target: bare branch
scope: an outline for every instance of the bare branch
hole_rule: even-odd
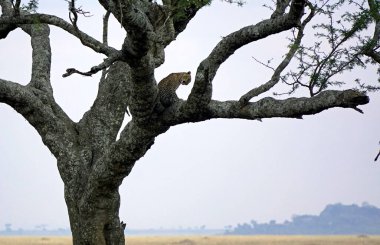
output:
[[[25,93],[27,92],[26,88],[21,85],[18,84],[13,82],[1,79],[0,80],[0,102],[5,103],[11,106],[11,107],[15,105],[18,101],[19,102],[23,101],[25,103],[26,98],[24,98]]]
[[[231,119],[236,118],[254,120],[269,118],[275,118],[279,117],[284,118],[295,118],[299,119],[306,115],[312,115],[328,109],[337,107],[346,108],[351,108],[357,110],[359,105],[363,105],[369,103],[369,97],[363,92],[355,90],[347,90],[341,91],[327,90],[329,91],[324,91],[314,97],[290,98],[283,100],[279,100],[269,97],[264,98],[254,102],[249,102],[246,106],[242,108],[239,101],[224,101],[224,102],[212,100],[206,108],[195,116],[184,113],[180,104],[186,103],[180,100],[179,105],[171,108],[163,117],[164,124],[175,125],[188,122],[196,122],[203,121],[215,118],[227,118]]]
[[[123,61],[128,63],[131,68],[131,95],[129,98],[129,109],[134,119],[140,123],[148,123],[156,102],[157,92],[157,87],[154,75],[154,70],[157,64],[155,60],[156,53],[160,53],[159,50],[155,50],[155,43],[159,42],[157,34],[155,33],[154,26],[150,18],[152,4],[157,4],[147,1],[121,1],[114,0],[110,1],[99,1],[105,9],[110,11],[121,24],[128,34],[124,40],[122,47]]]
[[[42,91],[52,94],[52,88],[50,82],[51,53],[49,34],[50,32],[48,25],[43,24],[39,23],[38,25],[18,25],[31,37],[32,55],[32,73],[31,80],[28,86],[33,87]],[[0,18],[0,22],[4,18],[13,16],[21,18],[23,16],[29,14],[25,11],[20,12],[20,5],[21,1],[16,1],[15,3],[8,1],[0,0],[0,5],[2,8],[3,14]],[[9,25],[5,24],[0,24],[0,36],[1,34],[1,26],[9,29]],[[12,29],[17,27],[17,25],[13,23],[9,24],[11,25]],[[5,36],[9,33],[5,33],[4,32]]]
[[[277,0],[276,3],[276,8],[271,16],[271,18],[276,18],[284,14],[286,9],[289,5],[290,4],[290,0]]]
[[[107,11],[111,11],[115,18],[120,22],[123,27],[128,33],[127,37],[125,39],[122,49],[127,61],[132,65],[135,60],[145,56],[151,47],[152,43],[156,38],[153,27],[148,18],[144,10],[146,9],[146,4],[152,4],[144,1],[124,1],[112,0],[110,1],[99,1],[104,7]]]
[[[103,18],[103,43],[104,45],[108,45],[108,23],[111,12],[109,11],[107,11]]]
[[[107,68],[112,65],[115,61],[121,60],[123,56],[121,52],[119,52],[107,58],[100,64],[91,68],[90,71],[86,72],[82,72],[77,70],[74,68],[69,68],[65,71],[67,72],[63,74],[62,77],[67,77],[75,73],[80,74],[84,76],[91,76],[96,73]]]
[[[58,159],[63,155],[72,150],[73,144],[76,140],[76,133],[74,129],[74,124],[70,119],[54,101],[52,96],[28,86],[23,86],[6,80],[0,79],[0,103],[4,103],[9,105],[23,116],[37,131],[41,136],[44,143]]]
[[[10,1],[6,0],[0,0],[0,5],[2,9],[2,14],[5,15],[12,15],[13,13],[13,5]]]
[[[82,15],[86,17],[90,17],[91,16],[89,13],[89,12],[82,10],[80,6],[78,9],[75,5],[75,0],[70,0],[72,1],[66,0],[68,2],[69,6],[69,18],[73,26],[76,31],[79,38],[82,43],[84,43],[83,39],[81,35],[81,30],[80,32],[78,25],[77,27],[78,18],[78,14]]]
[[[109,57],[107,58],[100,64],[91,68],[90,71],[86,72],[82,72],[74,68],[68,68],[64,74],[63,73],[62,77],[67,77],[75,73],[85,76],[91,76],[102,70],[102,78],[100,79],[104,79],[106,74],[106,69],[114,63],[115,61],[122,60],[123,56],[122,52],[121,51],[117,51]],[[79,9],[75,8],[74,2],[73,0],[68,4],[71,4],[69,8],[73,16],[74,17],[70,17],[70,19],[79,36],[80,36],[80,32],[77,26],[78,14],[85,14],[89,13]],[[108,44],[108,21],[110,14],[108,10],[103,19],[103,43],[106,47]],[[81,39],[82,41],[82,37],[78,37]]]
[[[305,0],[293,0],[288,14],[286,14],[277,18],[264,20],[254,25],[245,27],[223,38],[223,40],[219,42],[207,58],[200,64],[195,78],[195,82],[186,106],[190,108],[198,108],[206,106],[211,99],[212,87],[211,83],[213,80],[217,71],[222,63],[226,60],[238,49],[247,44],[264,38],[270,35],[278,33],[289,29],[298,25],[304,10]]]
[[[112,0],[113,1],[98,0],[107,11],[111,11],[112,13],[129,35],[125,39],[122,49],[127,56],[126,61],[132,65],[136,58],[140,58],[147,54],[150,50],[154,55],[156,68],[164,63],[164,48],[172,42],[178,34],[183,31],[188,23],[195,15],[199,9],[211,2],[210,0],[202,0],[194,2],[190,1],[180,1],[176,0],[170,1],[164,1],[162,6],[154,1],[124,1]]]
[[[39,89],[52,95],[53,91],[50,80],[51,62],[51,52],[50,41],[49,37],[50,31],[49,26],[45,24],[41,24],[39,25],[22,25],[21,28],[31,36],[32,51],[32,73],[31,80],[29,86]]]
[[[110,11],[106,11],[106,13],[103,18],[103,43],[104,45],[108,45],[108,23],[111,12]],[[107,69],[103,69],[102,72],[101,79],[99,80],[103,81],[105,78],[107,71]]]
[[[13,10],[12,5],[11,3],[5,0],[0,0],[0,4],[2,12],[2,13],[1,17],[10,16],[14,15],[13,14]],[[6,38],[9,33],[17,28],[17,25],[13,24],[1,24],[0,22],[0,39],[2,39]]]
[[[289,51],[283,60],[279,65],[274,71],[274,73],[271,78],[268,82],[258,87],[251,90],[240,98],[239,101],[243,107],[247,102],[254,97],[259,95],[267,91],[277,84],[280,80],[282,71],[287,67],[294,56],[300,45],[304,34],[304,30],[306,26],[311,20],[315,14],[315,8],[310,4],[308,4],[309,8],[310,8],[310,12],[308,16],[302,23],[300,27],[296,38],[293,44],[291,44]]]
[[[363,93],[355,90],[335,91],[330,90],[321,93],[317,96],[309,98],[290,98],[283,100],[276,100],[270,97],[262,99],[254,103],[250,103],[245,107],[241,109],[239,108],[239,104],[235,102],[214,102],[210,104],[211,114],[212,114],[211,118],[241,118],[249,119],[281,117],[294,118],[302,118],[303,115],[311,115],[316,114],[324,110],[336,107],[350,108],[357,109],[357,106],[369,103],[369,98]]]
[[[117,50],[102,43],[90,36],[83,32],[77,30],[73,25],[58,17],[52,15],[42,14],[27,14],[29,15],[13,16],[4,16],[0,17],[0,26],[3,24],[11,24],[15,25],[24,24],[30,24],[43,23],[53,25],[58,27],[66,31],[80,39],[83,45],[88,47],[99,53],[102,53],[108,56],[116,52]]]

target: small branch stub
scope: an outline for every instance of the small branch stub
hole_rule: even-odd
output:
[[[80,74],[84,76],[92,76],[94,73],[90,71],[88,72],[83,72],[79,71],[74,68],[69,68],[65,71],[67,72],[63,74],[62,77],[67,77],[75,73]]]

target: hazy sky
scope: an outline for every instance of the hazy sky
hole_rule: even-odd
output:
[[[373,161],[379,149],[380,131],[380,94],[370,94],[371,102],[361,107],[366,114],[360,114],[350,109],[332,109],[313,116],[306,116],[304,120],[288,119],[266,119],[262,122],[242,120],[215,120],[194,124],[185,124],[171,128],[167,133],[158,137],[153,147],[135,166],[131,174],[124,181],[120,189],[121,199],[120,215],[129,228],[167,228],[205,225],[210,228],[221,228],[254,219],[260,222],[289,220],[293,214],[318,214],[328,203],[360,204],[365,201],[380,207],[380,164]],[[0,205],[0,229],[7,223],[12,223],[13,227],[32,228],[36,225],[47,224],[48,228],[69,227],[68,217],[63,195],[63,184],[59,176],[55,160],[33,128],[20,116],[7,105],[0,104]],[[268,17],[270,13],[260,6],[266,1],[250,1],[243,9],[215,0],[211,7],[205,7],[166,51],[166,63],[155,72],[158,81],[170,73],[190,70],[194,75],[198,65],[222,37],[235,30]],[[52,55],[52,82],[56,99],[73,120],[78,121],[86,110],[90,107],[96,95],[99,76],[85,78],[75,75],[62,79],[65,68],[74,67],[80,70],[86,70],[102,61],[103,57],[82,46],[79,41],[57,28],[51,27]],[[273,59],[272,63],[277,64],[285,52],[287,32],[280,34],[247,46],[238,51],[220,68],[214,81],[214,98],[221,100],[237,99],[251,88],[263,83],[270,78],[270,71],[254,61],[251,56],[264,60]],[[0,41],[0,78],[25,84],[29,81],[31,68],[31,52],[29,36],[19,30],[11,33],[7,39]],[[94,15],[90,18],[80,18],[79,26],[100,40],[102,9],[82,0],[79,4]],[[56,14],[67,20],[66,2],[62,0],[40,0],[40,12]],[[121,26],[113,22],[110,34],[110,43],[118,49],[122,40]],[[374,70],[359,70],[342,77],[346,80],[353,80],[357,75],[369,81],[377,79]],[[191,85],[179,89],[179,96],[185,98],[190,91]],[[272,91],[285,92],[284,87],[279,86]],[[272,96],[271,91],[264,96]]]

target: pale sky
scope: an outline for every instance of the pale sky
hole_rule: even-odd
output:
[[[129,228],[173,228],[205,225],[209,228],[218,228],[252,220],[266,222],[272,219],[279,221],[290,220],[293,214],[318,214],[327,204],[340,202],[346,204],[367,202],[380,207],[380,163],[372,161],[379,150],[380,130],[380,93],[370,93],[370,104],[361,107],[365,114],[360,114],[351,109],[332,109],[313,116],[305,116],[304,120],[288,119],[265,119],[261,122],[242,120],[214,120],[193,124],[185,124],[171,128],[166,134],[159,136],[151,149],[135,166],[120,188],[121,198],[120,216]],[[7,223],[12,223],[14,228],[33,228],[37,225],[47,224],[49,228],[69,227],[68,217],[63,195],[63,184],[59,176],[55,160],[33,128],[19,115],[8,106],[0,103],[0,205],[0,230]],[[246,25],[252,24],[270,16],[269,11],[261,6],[265,1],[250,1],[243,9],[216,0],[213,4],[200,11],[185,31],[167,48],[165,64],[157,70],[156,77],[158,81],[171,72],[190,71],[194,74],[198,65],[222,37]],[[85,78],[75,75],[62,79],[65,68],[74,67],[80,70],[86,70],[102,61],[103,57],[82,46],[79,41],[57,28],[51,27],[52,60],[52,83],[56,100],[73,120],[78,121],[86,110],[90,107],[96,95],[99,76]],[[270,71],[254,61],[251,56],[264,60],[273,59],[272,64],[278,63],[285,52],[287,32],[266,39],[249,45],[236,52],[219,70],[214,81],[214,99],[223,100],[239,99],[242,94],[268,80],[271,75]],[[7,39],[0,41],[0,78],[26,84],[30,78],[31,64],[30,37],[19,30],[11,33]],[[93,14],[91,18],[80,18],[78,26],[100,40],[101,35],[101,18],[103,13],[100,7],[81,1],[79,5]],[[66,1],[61,0],[40,0],[40,12],[55,14],[67,19]],[[370,81],[378,79],[373,69],[356,71],[341,77],[350,81],[359,76]],[[110,43],[118,49],[122,39],[121,26],[113,22],[110,34]],[[179,90],[179,96],[186,99],[192,84]],[[272,91],[285,92],[284,87],[278,86],[264,96],[272,96]]]

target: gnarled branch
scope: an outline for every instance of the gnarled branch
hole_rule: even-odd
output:
[[[27,14],[29,15],[11,16],[6,16],[0,17],[0,26],[4,24],[7,25],[33,24],[39,23],[40,24],[42,23],[56,26],[68,32],[74,36],[81,40],[82,44],[92,49],[96,52],[104,54],[109,56],[116,52],[117,50],[102,43],[92,37],[81,31],[76,29],[73,25],[62,19],[56,16],[44,14]]]
[[[76,141],[76,134],[74,124],[67,115],[63,112],[59,106],[55,104],[53,99],[50,95],[31,87],[25,86],[6,80],[0,79],[0,103],[4,103],[9,105],[23,116],[37,131],[40,135],[44,143],[58,159],[73,150],[74,144]]]
[[[51,95],[53,94],[53,89],[51,85],[50,79],[51,63],[51,50],[49,34],[50,34],[50,29],[48,25],[44,24],[37,25],[22,25],[21,28],[31,36],[32,54],[32,71],[31,80],[29,86],[39,89]]]
[[[5,0],[0,0],[0,4],[2,11],[2,13],[1,17],[11,16],[14,14],[12,5],[9,1]],[[17,28],[17,25],[13,24],[1,24],[0,22],[0,39],[2,39],[6,38],[9,33]]]
[[[211,82],[212,82],[220,65],[224,62],[238,49],[247,44],[264,38],[270,35],[278,33],[289,29],[298,25],[304,11],[305,0],[293,0],[290,9],[288,13],[277,18],[264,20],[254,25],[248,26],[230,34],[222,39],[212,51],[208,57],[200,64],[197,71],[193,88],[185,106],[189,109],[205,107],[211,101],[212,86]]]
[[[302,116],[316,114],[325,110],[336,107],[349,108],[360,111],[357,106],[369,103],[369,97],[363,92],[355,90],[347,90],[341,91],[327,90],[313,97],[291,98],[279,100],[269,97],[264,98],[254,102],[248,102],[246,106],[242,108],[239,101],[222,101],[211,100],[207,107],[195,116],[184,113],[181,108],[181,104],[186,103],[182,101],[178,102],[178,106],[174,106],[163,115],[162,119],[164,124],[173,125],[189,122],[197,122],[211,119],[220,118],[234,119],[235,118],[253,120],[259,120],[267,118],[273,118],[277,117],[286,118],[293,118],[302,119]]]
[[[308,17],[304,20],[299,28],[297,36],[291,46],[288,52],[283,60],[274,71],[273,75],[269,81],[251,90],[242,96],[239,100],[242,106],[246,105],[250,99],[259,95],[266,92],[278,83],[281,78],[281,74],[283,71],[289,64],[294,56],[300,45],[304,34],[304,30],[306,26],[311,20],[315,14],[315,8],[310,4],[308,4],[310,11]],[[289,1],[278,1],[284,4]],[[281,7],[282,5],[277,4]]]
[[[122,60],[123,56],[121,52],[117,52],[104,60],[102,63],[96,66],[94,66],[87,72],[83,72],[79,71],[74,68],[69,68],[65,71],[67,72],[63,74],[62,77],[67,77],[75,73],[85,76],[91,76],[97,73],[98,72],[103,70],[109,67],[115,62],[121,60]]]
[[[354,90],[336,91],[331,90],[322,92],[318,95],[310,98],[305,97],[301,98],[290,98],[283,100],[277,100],[270,97],[265,98],[253,103],[249,103],[245,108],[240,108],[238,103],[234,101],[220,102],[214,101],[210,103],[210,118],[230,118],[253,119],[259,119],[279,117],[288,118],[295,118],[299,119],[303,116],[316,114],[324,110],[336,107],[349,108],[358,110],[357,106],[367,104],[369,101],[369,97],[365,93]]]

